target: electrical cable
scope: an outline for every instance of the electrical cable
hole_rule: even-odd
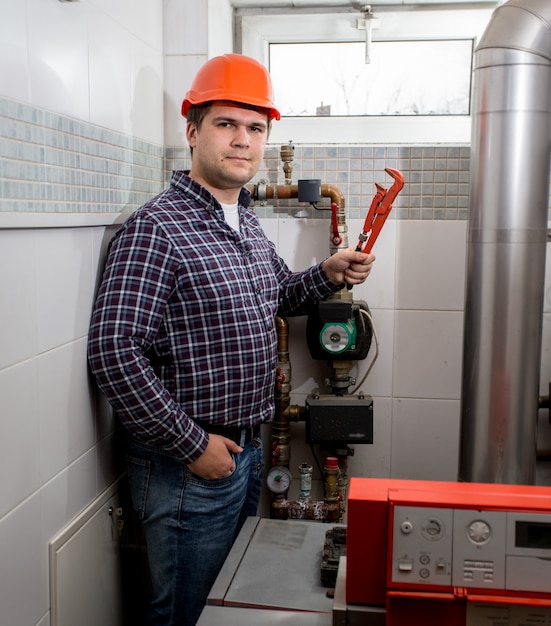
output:
[[[367,317],[368,321],[371,326],[375,343],[376,351],[374,356],[370,364],[360,382],[356,386],[350,393],[352,394],[356,392],[366,380],[374,365],[379,355],[379,342],[377,333],[375,325],[372,317],[369,311],[368,311],[360,307],[360,312]]]
[[[320,474],[321,479],[323,480],[324,476],[324,472],[321,465],[314,448],[314,446],[311,442],[310,447],[310,449],[316,465]]]

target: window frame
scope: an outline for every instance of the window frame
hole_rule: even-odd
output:
[[[420,116],[370,116],[284,117],[273,126],[270,141],[278,143],[292,142],[306,144],[429,144],[440,143],[461,145],[470,143],[471,115],[435,116]],[[268,9],[237,9],[235,13],[235,38],[236,50],[253,57],[269,67],[269,48],[271,43],[284,43],[340,41],[364,41],[365,31],[356,29],[356,21],[363,17],[363,13],[347,8],[333,10],[323,9],[314,10],[294,9],[291,14],[288,10]],[[485,29],[493,11],[500,2],[484,3],[477,7],[459,8],[455,6],[434,8],[428,7],[374,7],[374,16],[381,19],[380,28],[372,30],[372,41],[467,39],[474,39],[474,48]]]

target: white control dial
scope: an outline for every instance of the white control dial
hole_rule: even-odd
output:
[[[485,543],[489,540],[491,533],[491,529],[488,523],[482,520],[475,520],[470,523],[467,529],[467,533],[470,540],[475,544],[479,545]]]

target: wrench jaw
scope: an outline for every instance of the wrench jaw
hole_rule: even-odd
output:
[[[391,176],[395,181],[388,191],[383,187],[376,183],[377,191],[372,202],[364,225],[364,229],[360,236],[356,250],[368,253],[371,251],[392,208],[392,204],[404,185],[404,178],[402,173],[398,170],[391,168],[385,168],[385,172]]]
[[[398,170],[391,168],[385,168],[385,172],[391,176],[395,181],[389,190],[377,183],[375,183],[377,189],[370,206],[364,225],[363,230],[359,235],[358,244],[354,250],[367,253],[370,253],[378,237],[386,219],[392,208],[392,204],[404,185],[404,178],[402,173]],[[351,291],[352,285],[347,283],[347,289]]]
[[[374,196],[364,223],[363,230],[359,237],[359,241],[355,251],[362,251],[363,246],[367,240],[372,229],[372,225],[375,217],[377,208],[384,198],[387,192],[386,188],[378,183],[375,183],[377,190]]]

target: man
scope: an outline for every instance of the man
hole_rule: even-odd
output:
[[[341,251],[306,271],[291,273],[261,229],[244,186],[259,170],[272,119],[280,119],[273,102],[271,80],[265,68],[251,58],[232,54],[211,59],[199,71],[183,103],[182,112],[187,118],[186,134],[192,153],[191,171],[173,173],[170,187],[131,215],[113,239],[92,320],[89,341],[89,362],[99,384],[128,432],[127,465],[134,508],[142,520],[147,538],[152,590],[147,624],[195,625],[211,587],[246,516],[256,514],[263,473],[260,425],[272,419],[277,346],[274,318],[278,311],[285,315],[303,314],[315,302],[328,297],[348,283],[359,284],[369,275],[374,256],[350,250]]]

